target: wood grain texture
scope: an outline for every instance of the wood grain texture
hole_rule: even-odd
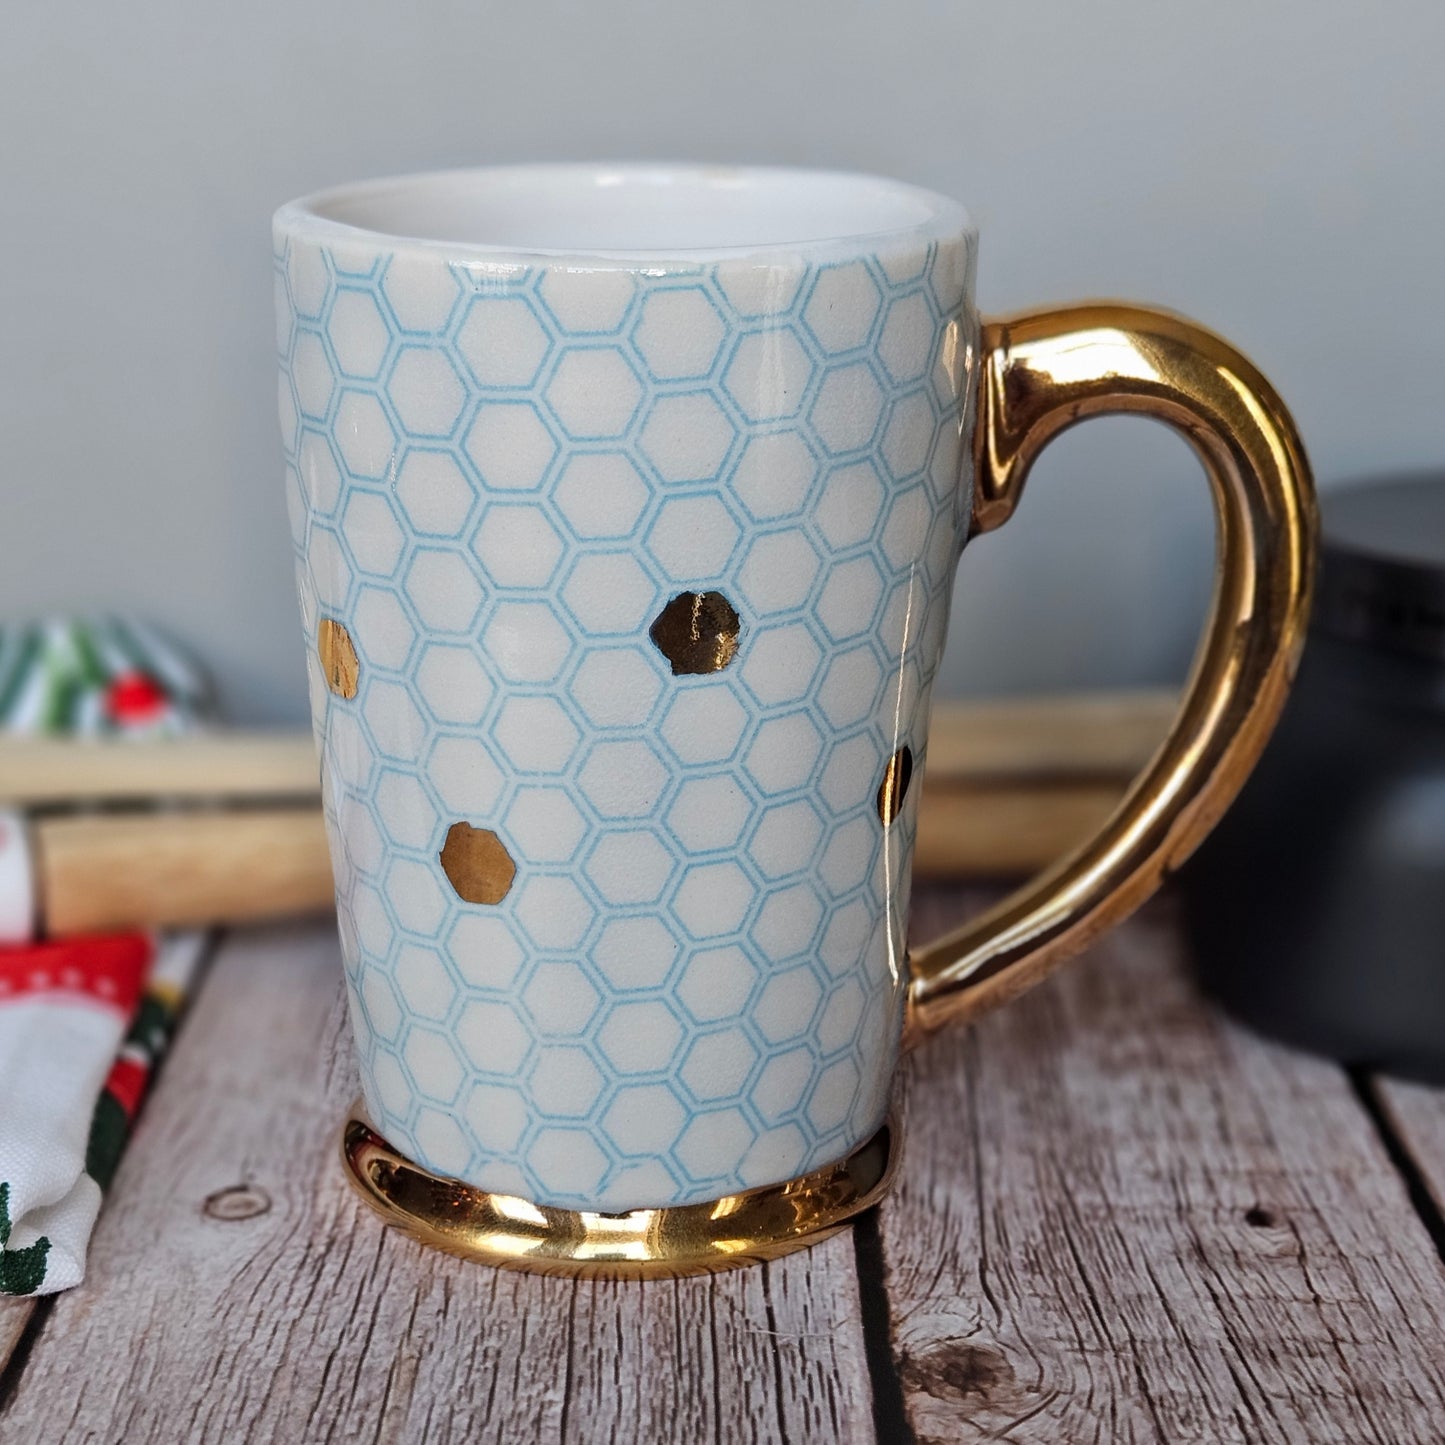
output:
[[[139,813],[128,815],[40,819],[31,830],[46,931],[61,934],[135,927],[208,925],[332,909],[332,875],[321,809],[285,809]]]
[[[472,1441],[489,1440],[844,1441],[873,1439],[870,1396],[850,1236],[759,1269],[675,1282],[586,1284],[497,1272],[428,1252],[375,1223],[344,1184],[336,1157],[336,1129],[355,1091],[334,936],[317,928],[251,933],[223,946],[147,1108],[97,1229],[86,1287],[59,1299],[0,1418],[0,1439],[167,1441]]]
[[[1445,1410],[1445,1271],[1347,1078],[1332,1065],[1267,1045],[1224,1024],[1200,1006],[1184,978],[1167,909],[1154,908],[1028,997],[963,1034],[945,1034],[922,1048],[907,1072],[908,1147],[899,1187],[879,1213],[893,1340],[908,1426],[919,1441],[989,1438],[1018,1442],[1247,1441],[1422,1441],[1439,1439]],[[924,893],[914,918],[923,937],[958,919],[958,907]]]
[[[319,798],[320,788],[315,746],[310,732],[209,733],[166,740],[158,746],[135,747],[133,740],[30,738],[0,739],[0,801],[27,806],[83,801],[249,798]]]

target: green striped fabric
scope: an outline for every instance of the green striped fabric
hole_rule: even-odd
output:
[[[0,735],[122,735],[163,736],[191,730],[210,707],[209,689],[199,671],[152,628],[130,619],[51,619],[31,623],[0,625]]]

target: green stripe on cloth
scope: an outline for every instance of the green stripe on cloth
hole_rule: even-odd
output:
[[[190,730],[205,710],[209,692],[205,678],[164,638],[145,624],[105,619],[49,620],[0,628],[0,733],[63,736],[134,733],[171,734]]]
[[[33,1294],[44,1281],[46,1260],[50,1250],[50,1240],[43,1236],[26,1248],[11,1251],[6,1248],[12,1228],[9,1210],[9,1185],[0,1181],[0,1294],[22,1295]]]

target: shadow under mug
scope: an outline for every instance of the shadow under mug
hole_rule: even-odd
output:
[[[1316,522],[1307,466],[1289,415],[1266,381],[1223,340],[1173,315],[1122,305],[1084,305],[980,323],[971,296],[977,234],[954,201],[885,179],[799,170],[533,165],[425,175],[347,186],[282,208],[275,221],[282,420],[299,587],[351,1012],[365,1101],[345,1127],[342,1152],[354,1183],[383,1216],[425,1242],[501,1265],[597,1273],[684,1273],[765,1258],[822,1238],[882,1196],[898,1158],[888,1098],[901,1047],[1016,994],[1142,902],[1197,844],[1243,782],[1283,703],[1304,634]],[[1191,440],[1213,489],[1219,556],[1212,614],[1175,727],[1110,821],[1079,851],[960,932],[905,953],[911,856],[932,684],[943,649],[955,563],[967,538],[1008,520],[1034,457],[1054,434],[1085,417],[1120,411],[1156,416]]]

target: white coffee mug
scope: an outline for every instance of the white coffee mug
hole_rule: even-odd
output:
[[[1306,467],[1288,415],[1265,381],[1224,342],[1172,316],[1114,305],[1065,309],[982,325],[972,303],[976,234],[955,202],[894,181],[811,171],[593,165],[508,167],[366,182],[283,207],[274,224],[288,491],[364,1109],[344,1134],[351,1176],[383,1215],[430,1242],[492,1261],[548,1269],[685,1271],[769,1255],[822,1236],[881,1196],[897,1158],[888,1100],[903,1037],[1011,994],[1144,899],[1225,807],[1266,739],[1295,664],[1311,573],[1313,508]],[[1185,432],[1205,460],[1219,516],[1220,574],[1214,616],[1174,732],[1118,813],[1081,852],[978,924],[909,956],[905,946],[910,869],[931,687],[942,655],[954,568],[966,538],[1007,519],[1033,455],[1063,426],[1106,411],[1148,412]]]

